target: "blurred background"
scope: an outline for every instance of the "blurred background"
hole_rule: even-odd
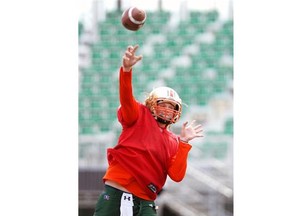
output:
[[[118,73],[124,51],[128,45],[139,44],[138,54],[143,54],[143,60],[134,67],[133,87],[135,97],[140,101],[144,101],[146,93],[159,86],[168,86],[176,90],[182,99],[184,105],[181,119],[170,129],[179,134],[182,123],[187,120],[195,119],[202,124],[205,130],[205,137],[192,142],[193,148],[189,154],[187,172],[186,176],[182,182],[176,183],[168,179],[163,191],[155,202],[159,207],[158,214],[162,216],[229,216],[233,215],[233,4],[232,0],[183,0],[179,1],[159,0],[134,1],[114,0],[80,0],[80,9],[78,27],[79,77],[79,171],[79,216],[92,216],[97,199],[104,187],[102,178],[107,167],[106,154],[106,148],[116,146],[118,136],[121,131],[121,125],[117,122],[116,110],[119,105],[118,96]],[[128,31],[121,25],[121,16],[124,10],[130,6],[137,6],[146,10],[147,16],[145,25],[137,32]]]

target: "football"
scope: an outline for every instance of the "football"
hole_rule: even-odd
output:
[[[132,31],[136,31],[140,29],[144,24],[146,20],[146,12],[143,10],[136,7],[130,7],[124,11],[122,15],[121,21],[123,26],[127,29]]]

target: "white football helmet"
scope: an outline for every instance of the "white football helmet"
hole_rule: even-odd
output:
[[[171,88],[167,87],[158,87],[151,91],[149,95],[146,99],[145,101],[145,105],[149,108],[152,114],[155,118],[158,121],[165,124],[170,124],[174,123],[178,121],[181,115],[182,109],[182,101],[176,91]],[[171,108],[159,106],[160,103],[169,103],[173,105],[175,109],[169,109]]]

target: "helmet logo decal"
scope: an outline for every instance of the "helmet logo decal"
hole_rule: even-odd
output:
[[[174,97],[174,92],[172,90],[168,90],[168,96],[173,97]]]

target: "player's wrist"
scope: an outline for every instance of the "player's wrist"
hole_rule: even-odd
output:
[[[133,67],[124,67],[123,65],[123,71],[126,72],[130,72],[132,68]]]
[[[179,140],[180,142],[189,143],[189,140],[184,137],[179,137]]]

